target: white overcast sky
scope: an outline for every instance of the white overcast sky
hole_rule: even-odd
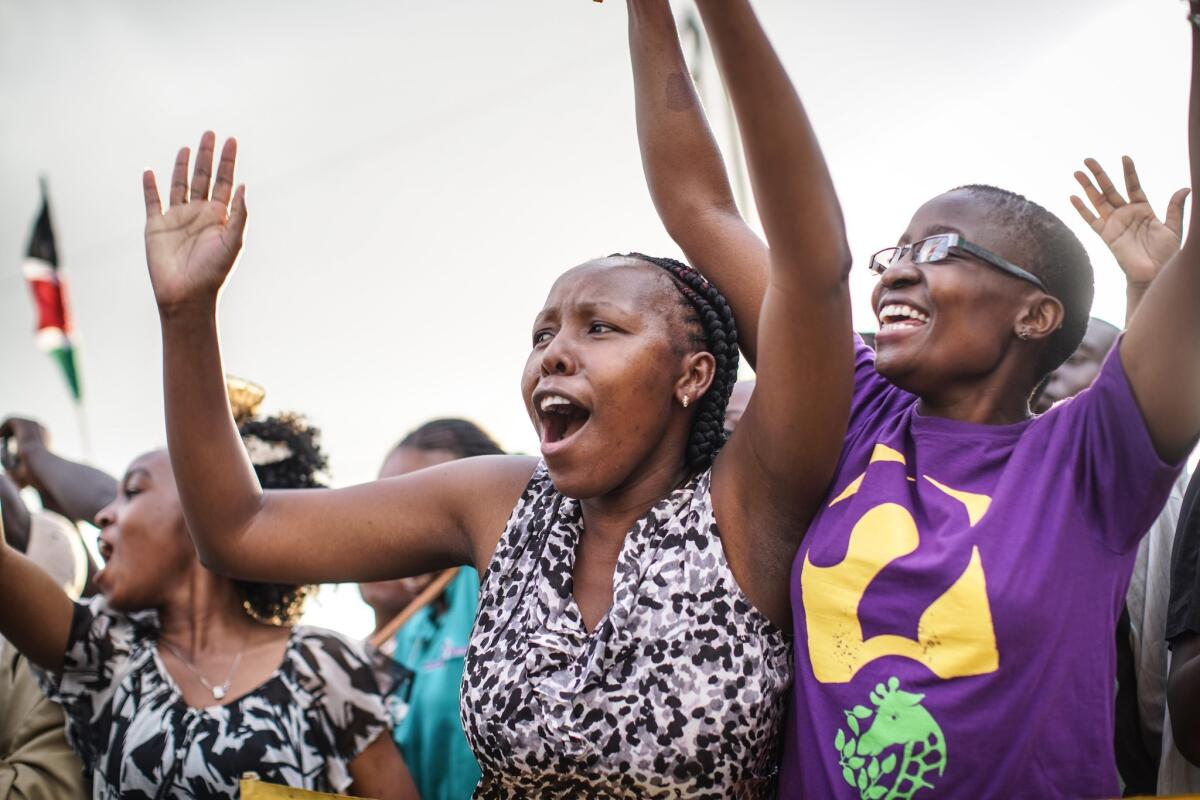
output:
[[[53,363],[33,346],[33,310],[18,269],[38,203],[37,176],[48,176],[62,267],[73,303],[95,464],[118,474],[134,455],[164,443],[157,318],[143,263],[140,170],[168,171],[175,151],[208,128],[239,136],[251,218],[244,255],[223,300],[221,319],[227,369],[266,385],[268,409],[301,409],[322,428],[338,485],[370,479],[394,439],[429,417],[459,415],[476,419],[511,450],[537,451],[517,390],[533,317],[555,276],[581,261],[620,250],[678,254],[660,227],[644,188],[636,143],[622,1],[520,0],[209,2],[202,6],[135,0],[0,2],[0,412],[33,414],[51,427],[61,451],[82,456],[74,411]],[[865,0],[760,0],[756,6],[808,106],[838,186],[856,259],[856,323],[872,329],[866,256],[895,240],[920,202],[955,185],[982,181],[1014,189],[1049,207],[1072,225],[1092,253],[1099,283],[1094,313],[1118,323],[1123,317],[1123,282],[1106,251],[1071,209],[1072,171],[1089,155],[1118,171],[1121,153],[1136,157],[1145,187],[1160,211],[1171,191],[1186,184],[1187,26],[1178,0]],[[367,620],[344,590],[328,597],[315,619],[359,634]]]

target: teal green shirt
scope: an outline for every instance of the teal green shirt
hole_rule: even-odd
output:
[[[414,674],[408,711],[403,720],[394,730],[394,738],[424,800],[468,800],[480,778],[480,771],[462,729],[459,710],[460,687],[469,637],[473,626],[479,594],[479,579],[475,569],[463,567],[447,586],[444,595],[447,610],[435,617],[435,603],[420,609],[396,634],[393,658]]]

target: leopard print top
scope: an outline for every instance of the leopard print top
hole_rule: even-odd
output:
[[[725,559],[711,505],[709,471],[701,474],[655,505],[629,532],[615,570],[613,605],[591,634],[586,631],[573,596],[573,561],[582,526],[579,503],[558,493],[541,463],[516,506],[482,581],[478,614],[466,659],[460,706],[465,730],[483,772],[475,798],[756,798],[768,796],[776,771],[785,694],[791,683],[791,643],[784,633],[753,607],[738,586]]]

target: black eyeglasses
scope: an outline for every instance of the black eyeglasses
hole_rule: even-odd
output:
[[[1042,281],[1032,273],[1015,265],[1006,259],[968,241],[956,233],[946,233],[929,237],[910,244],[882,249],[872,256],[870,266],[872,272],[881,275],[890,267],[898,263],[907,253],[911,253],[911,259],[913,264],[933,263],[947,259],[952,248],[958,249],[975,257],[1015,277],[1031,283],[1048,294],[1050,293]]]

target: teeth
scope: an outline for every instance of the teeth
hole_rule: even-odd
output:
[[[910,306],[902,304],[891,304],[882,308],[878,315],[880,321],[884,323],[883,328],[895,327],[896,323],[896,318],[903,318],[912,319],[922,323],[926,323],[930,320],[927,315]]]
[[[555,395],[548,395],[541,400],[540,408],[543,413],[553,406],[566,405],[571,405],[571,402],[565,398]]]

